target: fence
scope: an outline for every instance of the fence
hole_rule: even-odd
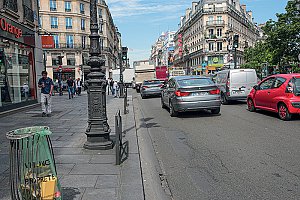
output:
[[[116,139],[116,143],[115,148],[116,146],[116,165],[120,165],[122,163],[128,158],[129,152],[129,142],[127,141],[126,140],[123,144],[123,137],[122,122],[122,118],[120,110],[119,109],[115,116],[115,125]]]

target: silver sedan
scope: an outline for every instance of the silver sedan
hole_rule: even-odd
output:
[[[149,96],[160,96],[161,94],[161,90],[162,82],[161,84],[160,80],[144,80],[141,86],[140,90],[141,96],[143,99]]]
[[[161,103],[163,108],[170,108],[170,116],[177,116],[179,112],[194,111],[202,110],[206,109],[211,111],[212,114],[216,114],[220,113],[221,100],[220,99],[220,91],[213,81],[207,77],[193,76],[178,76],[170,79],[163,87],[161,98]]]

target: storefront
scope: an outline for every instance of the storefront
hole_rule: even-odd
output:
[[[0,112],[23,106],[32,104],[37,102],[36,79],[36,75],[34,63],[35,33],[29,29],[1,15],[0,16],[0,89]]]

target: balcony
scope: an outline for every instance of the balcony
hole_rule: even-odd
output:
[[[90,45],[75,44],[73,43],[58,43],[60,44],[55,44],[55,48],[58,49],[71,49],[78,50],[89,49],[90,47]]]
[[[18,12],[18,5],[17,0],[4,0],[3,5],[4,8],[7,9],[12,10],[10,11]]]
[[[32,22],[34,22],[34,13],[32,9],[25,5],[23,5],[24,14],[24,18],[29,21]]]
[[[72,29],[72,26],[66,26],[66,29]]]
[[[57,11],[57,8],[55,7],[50,7],[50,11]]]
[[[82,14],[85,14],[85,11],[84,10],[80,10],[81,15]]]
[[[65,12],[71,12],[71,9],[69,8],[65,8]]]
[[[214,20],[212,21],[207,21],[206,24],[208,26],[225,26],[225,21],[223,20]]]
[[[51,28],[58,28],[58,25],[51,25]]]

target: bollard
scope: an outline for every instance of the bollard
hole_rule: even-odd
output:
[[[18,200],[22,199],[27,200],[63,200],[62,196],[61,189],[57,174],[54,156],[50,136],[51,133],[48,127],[29,127],[8,132],[6,136],[10,141],[10,176],[11,196],[12,200]]]
[[[115,148],[116,146],[116,165],[119,165],[127,159],[129,155],[129,142],[127,141],[126,140],[123,144],[123,137],[122,122],[122,118],[120,110],[119,109],[115,116],[115,125],[116,139],[116,143]]]

